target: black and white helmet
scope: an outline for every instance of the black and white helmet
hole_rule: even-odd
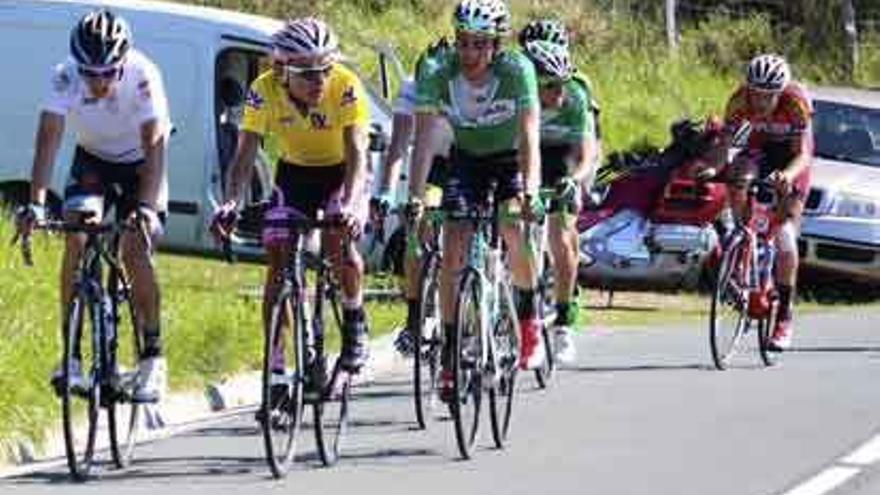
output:
[[[558,21],[553,19],[541,19],[531,21],[520,31],[518,39],[519,43],[523,48],[528,43],[532,41],[546,41],[555,43],[567,47],[569,43],[569,38],[568,33],[564,25]]]
[[[73,57],[79,64],[90,66],[109,66],[118,64],[123,60],[131,45],[131,34],[128,25],[122,17],[116,15],[105,9],[101,9],[89,13],[80,19],[72,30],[70,38],[70,50]]]
[[[763,54],[752,59],[748,66],[747,75],[747,82],[749,86],[757,89],[769,91],[781,91],[786,87],[791,78],[789,65],[783,57],[773,54]]]
[[[299,56],[313,57],[336,56],[339,49],[339,45],[337,37],[326,23],[316,18],[307,17],[287,21],[284,27],[273,35],[272,40],[275,49],[288,56],[301,57]]]
[[[572,64],[567,47],[552,42],[537,40],[526,43],[524,50],[529,59],[532,61],[539,74],[562,80],[568,80],[574,72],[574,68]]]
[[[510,12],[504,0],[462,0],[456,7],[453,18],[454,26],[456,30],[478,33],[496,37],[506,36],[510,31]]]

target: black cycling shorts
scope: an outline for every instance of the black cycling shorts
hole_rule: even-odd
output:
[[[343,190],[345,175],[345,164],[329,166],[303,166],[280,160],[276,168],[275,184],[282,192],[285,206],[296,208],[313,219],[319,209],[325,209],[329,201],[335,197],[340,197]]]
[[[452,163],[449,169],[449,174],[444,188],[442,205],[445,212],[453,213],[466,211],[469,206],[485,201],[491,185],[495,183],[495,202],[501,203],[519,196],[524,190],[523,179],[518,166],[517,151],[481,156],[475,156],[457,150],[452,158]]]
[[[123,219],[138,207],[139,167],[144,164],[144,160],[117,163],[104,160],[86,151],[82,147],[77,147],[64,191],[64,211],[93,211],[102,217],[111,207],[115,210],[117,222]],[[159,218],[164,222],[166,212],[159,212]]]

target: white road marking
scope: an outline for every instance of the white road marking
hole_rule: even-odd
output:
[[[831,492],[861,472],[862,468],[872,465],[880,460],[880,434],[873,437],[845,456],[840,458],[833,466],[828,468],[801,484],[781,495],[823,495]]]
[[[820,495],[827,494],[859,473],[861,469],[853,467],[848,467],[834,466],[823,471],[817,475],[791,490],[784,493],[783,495]]]
[[[840,461],[841,463],[856,466],[868,466],[880,460],[880,435],[877,435]]]

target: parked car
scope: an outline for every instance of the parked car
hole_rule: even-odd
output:
[[[830,271],[880,284],[880,91],[843,88],[819,88],[811,90],[815,106],[814,129],[816,148],[811,189],[807,200],[799,246],[804,268]]]
[[[13,58],[15,68],[3,75],[4,92],[0,92],[0,197],[0,204],[27,202],[35,133],[40,103],[46,95],[50,68],[67,57],[69,31],[79,17],[98,6],[108,6],[124,16],[132,26],[135,46],[152,58],[163,71],[175,131],[169,143],[169,218],[162,247],[199,252],[216,250],[207,226],[222,187],[224,172],[233,155],[244,90],[268,64],[270,37],[281,25],[279,20],[217,9],[146,0],[18,0],[14,2],[0,2],[0,43]],[[374,50],[382,88],[372,84],[360,73],[369,93],[372,120],[371,165],[381,167],[384,136],[390,133],[391,111],[388,102],[390,72],[399,71],[399,65],[388,50]],[[57,211],[60,206],[60,193],[71,162],[74,140],[68,135],[56,160],[49,193],[49,206]],[[271,172],[264,154],[258,161],[257,179],[251,189],[251,199],[259,199],[270,191]],[[242,249],[258,254],[261,248],[253,237],[245,240]]]

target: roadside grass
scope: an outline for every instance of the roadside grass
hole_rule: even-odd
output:
[[[622,291],[614,292],[609,306],[609,293],[592,289],[581,292],[579,302],[580,308],[578,326],[589,330],[611,327],[641,327],[674,323],[693,323],[697,321],[708,321],[710,301],[709,295],[689,292],[669,293]],[[844,293],[831,288],[810,286],[802,289],[803,295],[796,304],[796,314],[807,314],[834,311],[868,310],[873,311],[880,310],[880,296],[854,298],[852,292]]]
[[[219,260],[160,253],[157,260],[162,295],[164,348],[169,364],[169,384],[172,390],[199,388],[211,381],[245,370],[258,369],[261,364],[262,334],[259,320],[260,302],[247,289],[261,286],[263,278],[263,265],[250,263],[227,265]],[[58,237],[39,234],[34,237],[34,267],[24,267],[18,248],[9,244],[14,228],[4,217],[0,222],[0,327],[0,437],[0,459],[11,453],[13,439],[25,438],[41,441],[47,428],[59,419],[60,408],[48,384],[48,378],[60,357],[58,281],[62,243]],[[373,338],[386,333],[404,320],[404,306],[396,302],[372,302],[367,305]],[[338,334],[330,334],[329,346],[338,346]]]

